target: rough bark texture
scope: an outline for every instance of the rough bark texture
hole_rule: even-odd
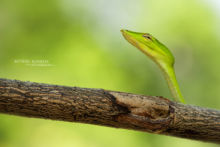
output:
[[[174,102],[162,97],[150,96],[146,96],[112,91],[100,89],[94,89],[62,86],[25,82],[14,80],[0,79],[0,113],[2,113],[32,117],[75,122],[79,122],[113,127],[131,129],[153,133],[169,135],[186,138],[212,142],[220,143],[220,111],[216,110],[181,104]]]

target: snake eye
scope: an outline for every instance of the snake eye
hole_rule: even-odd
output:
[[[152,38],[153,37],[149,36],[149,34],[144,34],[143,36],[144,38],[152,40]]]

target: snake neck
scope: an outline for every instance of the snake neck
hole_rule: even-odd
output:
[[[163,64],[161,64],[157,63],[162,71],[165,78],[168,84],[168,86],[175,101],[179,101],[183,103],[184,103],[184,99],[182,94],[180,90],[178,82],[177,83],[175,72],[173,67],[169,65]]]

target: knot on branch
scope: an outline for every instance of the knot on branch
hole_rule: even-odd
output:
[[[122,114],[118,116],[117,115],[117,120],[122,123],[128,124],[132,124],[144,131],[159,133],[165,131],[168,127],[172,121],[174,117],[174,110],[170,104],[172,102],[166,98],[153,96],[146,98],[143,96],[125,93],[115,92],[108,92],[113,95],[116,99],[116,103],[122,106],[127,108],[130,112],[127,114]]]

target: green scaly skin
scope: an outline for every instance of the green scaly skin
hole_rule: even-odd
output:
[[[168,48],[157,40],[156,38],[151,35],[147,33],[142,33],[134,32],[127,30],[121,30],[122,33],[125,39],[134,46],[136,47],[146,55],[152,59],[160,68],[168,84],[168,86],[170,90],[175,101],[178,101],[184,103],[184,99],[179,88],[178,82],[177,82],[175,73],[174,68],[174,64],[175,60],[174,57]]]

